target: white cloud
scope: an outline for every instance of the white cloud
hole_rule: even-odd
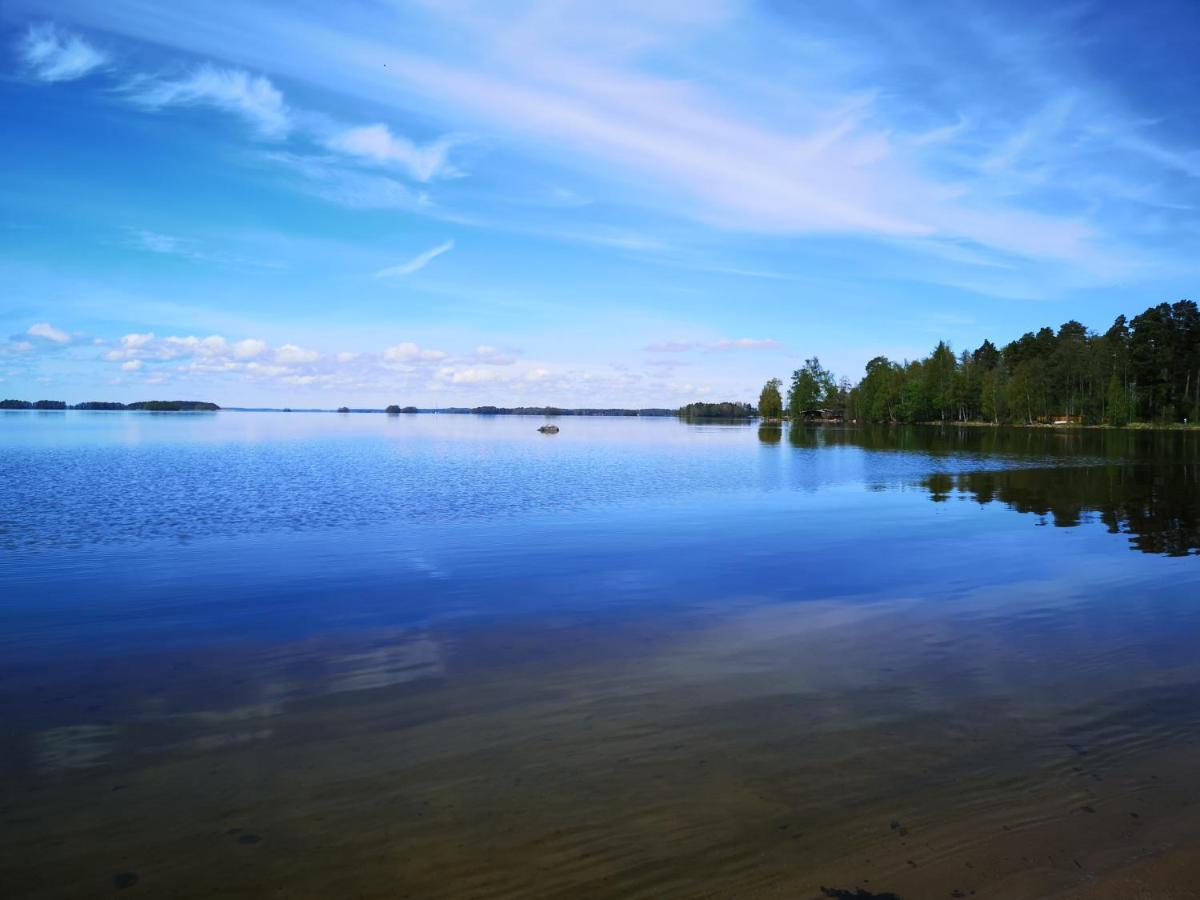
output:
[[[347,129],[329,138],[326,143],[329,148],[348,155],[385,165],[395,165],[405,169],[415,181],[426,182],[441,174],[453,174],[454,170],[448,166],[448,153],[456,140],[450,137],[444,137],[421,147],[403,136],[394,135],[384,123]]]
[[[127,360],[122,364],[121,369],[127,371],[135,371],[140,370],[143,366],[143,361],[139,359]]]
[[[153,333],[133,333],[122,336],[117,347],[105,353],[104,358],[111,361],[139,360],[154,361],[168,361],[184,359],[194,359],[206,361],[213,364],[223,360],[234,359],[242,360],[251,358],[265,352],[267,345],[261,340],[249,339],[230,344],[222,335],[211,335],[203,338],[196,336],[168,336],[160,339]]]
[[[310,363],[315,361],[320,357],[320,353],[314,350],[307,349],[288,343],[276,349],[274,356],[275,362],[286,365],[293,364]]]
[[[677,353],[689,351],[699,346],[695,342],[688,340],[674,340],[665,342],[649,345],[644,348],[647,352],[662,353]]]
[[[27,332],[28,336],[39,337],[56,343],[63,344],[68,343],[71,339],[69,334],[46,323],[36,323],[31,325]]]
[[[482,384],[495,381],[500,377],[495,370],[482,367],[471,367],[463,368],[445,367],[437,373],[437,379],[453,384]]]
[[[408,261],[395,266],[383,269],[375,273],[375,277],[384,278],[409,275],[423,268],[437,257],[453,249],[454,245],[454,240],[448,240],[419,254]]]
[[[474,356],[477,361],[490,365],[502,366],[513,365],[516,361],[515,354],[507,352],[498,348],[486,345],[480,345],[475,349]]]
[[[405,342],[385,349],[383,356],[386,362],[404,364],[435,361],[445,358],[446,354],[442,351],[422,348],[412,342]]]
[[[132,333],[124,336],[120,339],[122,347],[128,349],[135,349],[144,347],[151,343],[155,337],[154,333]]]
[[[706,349],[717,350],[754,349],[775,349],[779,347],[779,343],[772,339],[737,338],[739,339],[724,339],[708,343]]]
[[[51,23],[31,25],[18,43],[18,51],[24,64],[36,79],[46,82],[61,82],[74,80],[84,77],[108,63],[108,56],[77,34],[66,31]]]
[[[139,77],[125,87],[127,95],[132,102],[149,110],[158,110],[172,106],[209,106],[238,116],[248,122],[260,137],[275,139],[285,138],[292,127],[291,114],[281,94],[266,77],[252,75],[246,71],[203,64],[185,76],[175,79]]]
[[[431,204],[425,193],[415,191],[393,178],[383,175],[366,173],[346,168],[333,162],[329,158],[290,153],[272,152],[262,156],[266,161],[274,163],[299,176],[301,188],[329,202],[353,209],[396,209],[408,211],[429,211]]]
[[[179,238],[143,229],[135,229],[133,233],[137,247],[157,254],[177,254],[181,252],[183,243]]]
[[[267,345],[264,341],[257,339],[245,339],[235,343],[233,346],[234,355],[239,359],[251,359],[262,355],[267,349]]]
[[[130,238],[127,244],[135,249],[159,255],[173,256],[199,263],[211,263],[224,266],[247,267],[270,269],[287,268],[284,264],[271,260],[211,251],[202,247],[196,240],[139,228],[127,228]]]

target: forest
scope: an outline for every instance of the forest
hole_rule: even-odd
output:
[[[65,410],[69,409],[89,411],[120,411],[124,410],[161,412],[196,411],[217,411],[221,408],[215,403],[200,401],[142,401],[126,404],[115,402],[89,401],[70,406],[64,401],[51,401],[47,400],[31,401],[5,399],[0,402],[0,409],[19,410]]]
[[[898,362],[879,355],[867,362],[865,376],[853,387],[845,377],[839,381],[813,357],[793,373],[784,408],[789,418],[836,418],[864,422],[987,422],[997,424],[1059,423],[1125,425],[1136,422],[1162,424],[1196,421],[1200,413],[1200,311],[1192,300],[1154,306],[1129,320],[1122,314],[1101,334],[1072,319],[1056,330],[1045,326],[1000,347],[985,339],[979,347],[956,354],[944,340],[924,359]],[[767,419],[777,407],[767,385],[760,401],[760,414]]]
[[[756,413],[755,408],[748,403],[728,402],[710,403],[698,402],[685,405],[678,410],[678,416],[687,419],[709,418],[728,419],[752,418]]]

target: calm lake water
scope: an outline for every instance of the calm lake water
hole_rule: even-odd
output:
[[[0,897],[305,897],[1196,897],[1200,861],[1200,435],[1180,433],[967,429],[780,429],[656,419],[564,418],[558,436],[537,434],[538,418],[435,415],[10,413],[0,423]]]

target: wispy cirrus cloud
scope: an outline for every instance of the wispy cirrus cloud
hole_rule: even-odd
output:
[[[376,278],[390,278],[410,275],[422,269],[436,258],[450,251],[455,246],[453,240],[448,240],[417,255],[403,263],[380,270],[374,274]]]
[[[549,15],[543,2],[399,4],[377,16],[335,20],[311,9],[283,11],[253,2],[225,9],[218,18],[199,0],[180,0],[168,15],[148,16],[137,3],[115,0],[101,13],[73,2],[75,16],[139,38],[202,53],[249,61],[368,102],[452,123],[452,128],[504,139],[533,159],[603,182],[586,190],[592,197],[615,185],[639,204],[718,228],[786,235],[828,235],[907,240],[918,254],[926,244],[960,242],[990,254],[1093,271],[1103,263],[1103,278],[1121,277],[1130,270],[1121,227],[1137,210],[1111,217],[1096,209],[1098,196],[1137,203],[1124,178],[1079,179],[1080,163],[1119,170],[1131,159],[1188,173],[1196,170],[1196,154],[1165,138],[1156,121],[1131,115],[1112,92],[1086,78],[1054,29],[1080,28],[1078,10],[1043,17],[1036,25],[967,3],[959,16],[937,15],[921,4],[883,22],[870,0],[831,4],[818,15],[802,17],[727,0],[700,0],[687,4],[572,4],[570,15]],[[445,138],[425,145],[377,124],[330,129],[323,142],[351,160],[397,166],[418,181],[437,177]],[[910,54],[913,47],[932,47],[943,64],[929,66],[930,53]],[[363,208],[370,189],[349,192]],[[713,38],[736,33],[739,41],[718,45]]]
[[[432,205],[427,195],[387,175],[360,171],[328,156],[282,152],[263,153],[262,159],[292,176],[298,188],[321,199],[351,209],[372,210],[431,211]]]
[[[214,108],[238,116],[250,125],[257,135],[266,139],[283,139],[293,127],[291,112],[285,103],[282,94],[268,78],[239,69],[205,63],[176,78],[138,75],[125,85],[123,92],[130,102],[147,110],[158,111],[166,108],[196,106]]]
[[[198,263],[210,263],[222,266],[275,270],[287,268],[286,264],[276,259],[211,249],[195,239],[142,228],[126,228],[127,239],[122,243],[130,248],[161,256],[174,257]]]
[[[332,150],[363,160],[383,165],[397,166],[403,169],[416,181],[427,182],[435,177],[456,173],[455,169],[448,163],[448,152],[458,139],[447,136],[421,146],[403,136],[394,134],[386,124],[373,124],[339,131],[327,139],[326,144]]]
[[[35,78],[44,82],[62,82],[80,79],[106,66],[109,61],[109,56],[80,35],[48,22],[31,25],[20,39],[17,46],[19,56],[27,71]]]
[[[149,252],[168,255],[184,253],[184,243],[180,238],[146,229],[132,229],[132,235],[135,246]]]

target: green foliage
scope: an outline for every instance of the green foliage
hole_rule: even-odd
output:
[[[1106,408],[1108,424],[1115,426],[1123,426],[1129,423],[1129,412],[1126,388],[1115,369],[1111,374],[1106,396]]]
[[[158,412],[203,411],[217,411],[221,408],[214,403],[199,401],[177,401],[141,401],[129,404],[126,408],[130,410],[137,410]]]
[[[956,355],[941,341],[927,358],[898,364],[880,356],[869,361],[863,378],[848,394],[848,415],[856,420],[870,422],[987,421],[995,423],[1071,422],[1125,424],[1135,421],[1168,423],[1200,417],[1200,311],[1191,300],[1155,306],[1128,321],[1121,315],[1104,334],[1095,334],[1076,321],[1028,333],[1000,349],[987,340],[976,350]],[[788,409],[814,405],[824,389],[817,386],[823,370],[814,358],[794,375]]]
[[[764,419],[782,419],[783,403],[780,389],[782,384],[779,378],[772,378],[766,384],[761,391],[758,406],[758,415]]]
[[[839,405],[842,400],[837,384],[832,373],[824,368],[816,356],[806,360],[803,367],[794,371],[787,399],[788,415],[794,420],[802,419],[807,413],[829,406]]]
[[[754,407],[747,403],[730,402],[710,403],[697,402],[679,408],[678,415],[682,418],[710,418],[737,419],[752,418],[756,413]]]
[[[391,415],[397,415],[401,413],[401,408],[397,405],[394,404],[387,407],[386,406],[385,413]]]

